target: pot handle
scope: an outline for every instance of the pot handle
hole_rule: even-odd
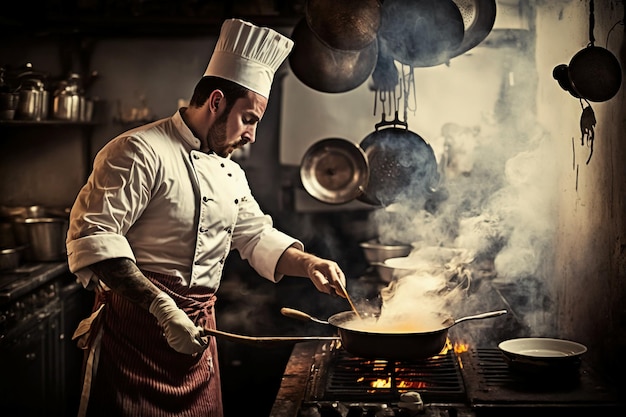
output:
[[[453,324],[457,324],[461,322],[471,320],[488,318],[495,317],[509,313],[506,311],[508,310],[498,310],[496,311],[488,312],[480,314],[469,316],[463,317],[455,320]]]
[[[376,123],[375,126],[375,130],[377,131],[382,127],[386,127],[391,126],[395,127],[399,125],[403,127],[407,130],[408,130],[408,123],[405,121],[400,121],[398,116],[398,112],[396,109],[394,119],[388,120],[386,120],[385,115],[385,113],[382,114],[382,118],[381,122]]]
[[[311,321],[322,324],[329,325],[330,323],[326,321],[313,317],[308,314],[301,311],[289,308],[283,307],[280,311],[284,316],[304,321]]]

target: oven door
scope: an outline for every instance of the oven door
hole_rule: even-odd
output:
[[[27,318],[6,331],[5,336],[0,342],[0,367],[4,376],[0,379],[0,391],[4,399],[0,407],[5,415],[42,416],[65,415],[63,401],[64,395],[64,367],[61,332],[62,326],[62,314],[61,302],[57,300],[43,307]]]

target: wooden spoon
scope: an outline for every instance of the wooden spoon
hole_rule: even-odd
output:
[[[341,288],[352,309],[358,318],[361,319],[361,317],[354,304],[345,287],[341,281],[339,281]]]

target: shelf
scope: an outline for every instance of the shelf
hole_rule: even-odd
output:
[[[0,120],[0,126],[61,126],[65,126],[88,127],[97,125],[97,122],[63,121],[65,120],[44,120],[40,121],[22,120]]]
[[[232,17],[251,21],[258,25],[274,27],[294,26],[304,15],[305,0],[267,0],[260,2],[256,0],[203,0],[156,0],[140,2],[109,2],[105,0],[96,0],[88,3],[64,4],[57,3],[45,4],[35,10],[27,3],[15,5],[19,9],[9,17],[0,17],[0,34],[10,37],[42,37],[72,35],[109,38],[114,37],[145,36],[218,36],[222,21]]]

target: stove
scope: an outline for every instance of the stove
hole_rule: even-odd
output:
[[[418,416],[459,417],[508,416],[569,416],[574,411],[588,415],[622,415],[626,408],[615,391],[583,362],[577,375],[534,375],[522,374],[510,369],[497,347],[469,348],[456,352],[452,349],[423,361],[395,361],[366,359],[352,356],[341,348],[340,341],[327,342],[308,342],[296,344],[285,369],[280,388],[271,412],[271,417],[413,417]]]

